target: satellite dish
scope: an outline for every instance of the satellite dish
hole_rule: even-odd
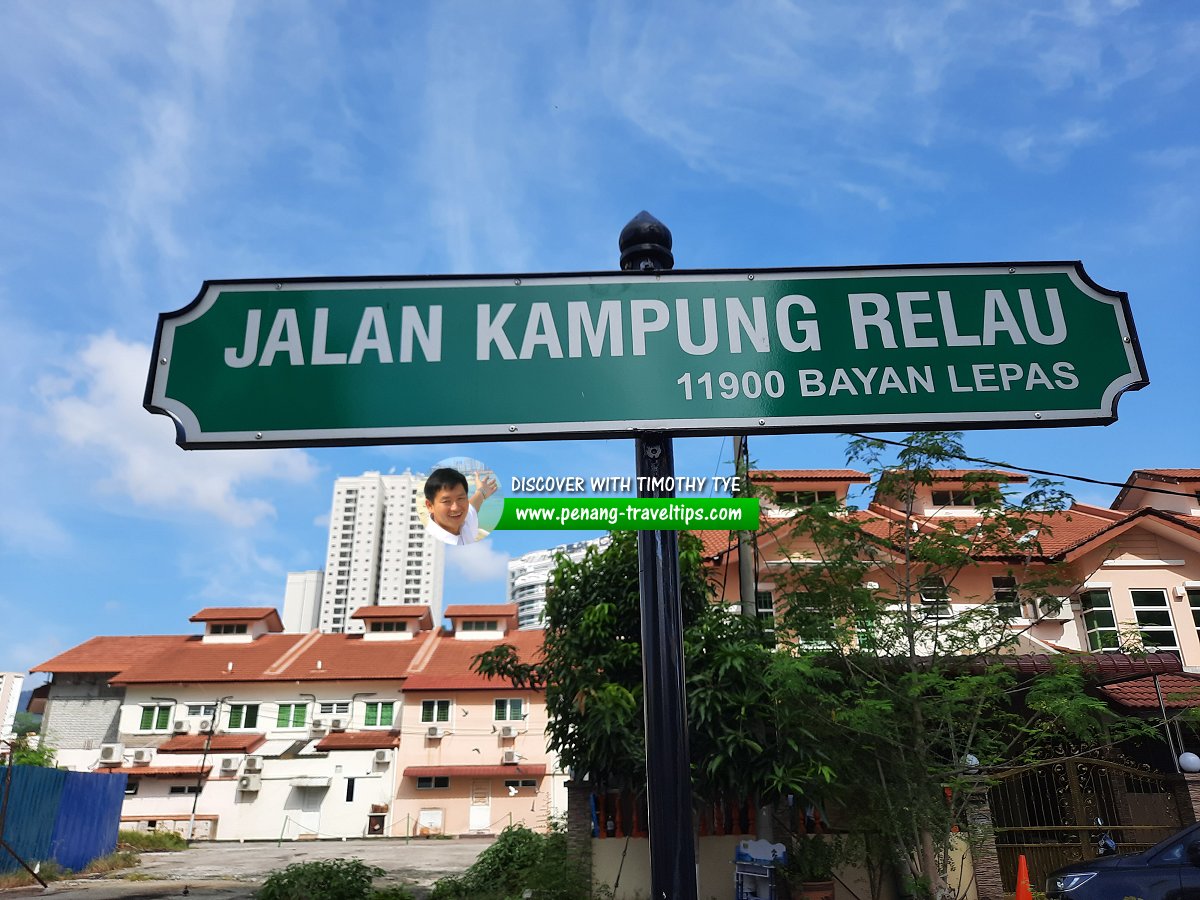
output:
[[[518,788],[510,784],[507,788],[510,797],[518,795]],[[1200,760],[1197,761],[1200,763]]]
[[[1186,773],[1196,773],[1200,772],[1200,756],[1191,752],[1183,752],[1178,759],[1179,765],[1181,770]]]

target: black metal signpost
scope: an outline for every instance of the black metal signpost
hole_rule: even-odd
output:
[[[679,573],[678,533],[660,530],[638,532],[639,581],[651,876],[651,897],[660,900],[691,900],[697,896],[696,855],[692,837],[690,769],[684,674],[682,607]],[[628,223],[620,235],[621,267],[626,270],[649,271],[672,268],[671,232],[645,210]],[[638,485],[671,484],[674,476],[673,442],[668,433],[641,434],[635,441]],[[638,497],[673,497],[674,490],[658,491],[639,488]]]

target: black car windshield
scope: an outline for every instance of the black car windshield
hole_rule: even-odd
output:
[[[1187,846],[1199,837],[1196,825],[1183,832],[1172,836],[1160,842],[1145,852],[1146,857],[1159,864],[1181,864],[1187,860]]]

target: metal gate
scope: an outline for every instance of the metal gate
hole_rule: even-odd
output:
[[[1004,774],[988,792],[1004,890],[1015,891],[1018,856],[1025,855],[1032,885],[1039,889],[1049,872],[1068,863],[1094,858],[1100,831],[1094,823],[1098,817],[1117,842],[1120,852],[1132,852],[1150,847],[1178,829],[1181,823],[1172,782],[1162,774],[1097,759],[1075,758],[1017,769]]]

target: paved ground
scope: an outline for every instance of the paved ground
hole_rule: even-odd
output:
[[[335,858],[357,858],[386,870],[387,876],[378,883],[398,883],[425,889],[443,875],[461,873],[491,843],[491,839],[427,840],[375,839],[340,841],[265,843],[205,843],[177,853],[142,853],[140,867],[122,872],[123,878],[51,883],[47,891],[37,887],[5,892],[4,898],[49,896],[87,900],[145,900],[181,897],[186,886],[189,898],[223,898],[227,900],[247,900],[268,872],[296,862]]]

